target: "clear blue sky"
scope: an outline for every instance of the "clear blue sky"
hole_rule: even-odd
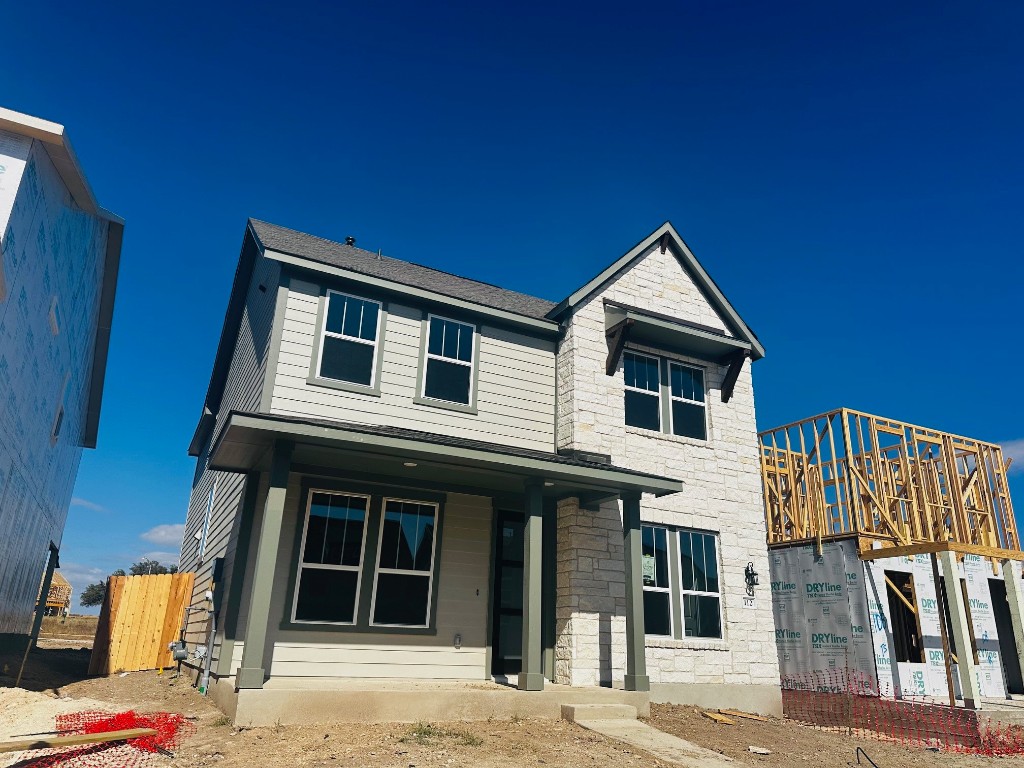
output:
[[[0,61],[0,99],[5,106],[65,124],[101,203],[128,220],[98,449],[83,459],[61,557],[77,585],[153,552],[176,552],[178,541],[145,531],[183,522],[194,464],[185,452],[201,407],[247,215],[332,238],[353,235],[365,247],[558,301],[667,218],[671,219],[767,347],[768,356],[754,367],[760,428],[845,405],[999,442],[1024,439],[1021,393],[1022,267],[1019,228],[1024,200],[1024,5],[1015,2],[801,3],[516,4],[363,3],[344,8],[309,2],[163,5],[40,2],[8,5]],[[1024,512],[1024,456],[1012,486]]]

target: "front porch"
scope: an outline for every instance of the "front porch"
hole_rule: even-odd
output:
[[[246,689],[236,690],[233,678],[224,678],[211,688],[210,695],[218,706],[239,725],[254,726],[321,724],[327,722],[433,722],[519,718],[530,719],[559,719],[562,705],[624,704],[635,708],[640,717],[650,715],[649,693],[597,687],[584,688],[550,684],[540,691],[520,691],[514,687],[486,681],[464,681],[375,679],[270,678],[260,690]]]
[[[474,719],[480,717],[558,717],[562,703],[628,703],[646,712],[650,686],[645,663],[639,502],[643,493],[662,495],[682,490],[679,481],[615,467],[594,456],[567,456],[411,431],[278,416],[234,413],[212,446],[210,468],[248,475],[232,559],[214,593],[221,625],[214,644],[212,696],[238,723],[317,722],[332,720]],[[619,499],[622,509],[621,559],[626,594],[611,611],[625,621],[625,654],[620,689],[552,685],[573,644],[555,641],[555,535],[557,506],[571,498],[580,515]],[[516,675],[516,689],[493,682],[502,673]],[[507,556],[509,540],[521,555]]]

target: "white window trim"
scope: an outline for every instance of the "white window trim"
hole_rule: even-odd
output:
[[[376,560],[374,567],[373,585],[369,617],[369,626],[374,627],[407,628],[429,628],[430,624],[433,594],[433,581],[437,554],[436,549],[440,512],[440,506],[437,502],[391,497],[384,497],[381,504]],[[431,561],[428,571],[387,568],[380,567],[380,560],[387,505],[389,501],[434,507],[434,522],[431,546]],[[426,621],[423,625],[400,624],[387,624],[374,622],[376,600],[377,596],[378,577],[380,573],[398,575],[411,575],[428,578],[426,614]]]
[[[477,374],[476,358],[475,351],[477,334],[479,333],[479,327],[475,324],[469,323],[440,315],[430,314],[427,315],[424,363],[424,367],[420,389],[420,397],[426,400],[463,406],[472,407],[475,378]],[[426,396],[426,390],[428,371],[428,366],[427,362],[432,359],[470,367],[468,398],[466,403]],[[430,353],[430,334],[431,322],[433,318],[472,328],[472,334],[470,342],[470,361],[464,361]]]
[[[295,586],[292,603],[291,616],[292,623],[343,626],[355,626],[358,620],[362,575],[366,549],[367,529],[371,512],[371,498],[368,494],[354,493],[342,491],[311,488],[308,493],[301,539],[296,568]],[[318,494],[366,499],[366,506],[358,566],[308,563],[304,563],[303,560],[313,497]],[[303,568],[356,572],[357,576],[352,622],[316,620],[298,620],[296,616]]]
[[[353,386],[365,386],[369,389],[376,386],[378,356],[380,352],[380,338],[382,330],[383,306],[381,302],[364,297],[328,289],[325,298],[325,303],[320,330],[320,340],[316,365],[316,378],[332,381],[340,381]],[[330,337],[367,345],[373,345],[374,351],[371,366],[371,379],[368,385],[358,383],[326,376],[321,373],[322,358],[325,345],[323,341],[325,337]],[[337,332],[327,331],[327,323],[332,295],[349,299],[353,299],[378,305],[377,327],[375,337],[373,341]],[[344,315],[343,313],[342,325],[344,329]],[[348,308],[346,304],[345,314]]]
[[[217,486],[217,480],[215,479],[211,487],[208,497],[202,533],[199,546],[198,559],[201,564],[204,561],[207,539],[211,522],[213,508],[215,503]]]
[[[683,437],[706,442],[709,434],[707,399],[707,381],[706,372],[703,368],[669,359],[667,360],[669,377],[668,392],[670,400],[669,409],[669,434],[678,437]],[[677,435],[674,430],[674,414],[671,405],[672,400],[689,404],[700,405],[704,411],[705,438],[698,438],[688,435]],[[702,385],[706,399],[702,401],[693,400],[679,396],[675,396],[672,392],[672,366],[698,371],[701,375]]]
[[[672,595],[671,562],[671,553],[670,538],[677,535],[677,530],[661,525],[641,523],[641,530],[645,527],[664,530],[666,535],[666,564],[669,574],[667,587],[650,587],[642,584],[643,591],[648,591],[669,594],[669,635],[647,633],[645,630],[645,637],[655,639],[674,639],[673,631],[675,616]],[[641,574],[641,583],[644,581]]]
[[[715,546],[716,566],[716,575],[719,586],[719,591],[715,592],[688,590],[684,588],[682,569],[680,564],[679,573],[680,605],[684,613],[682,624],[682,639],[705,640],[725,640],[725,634],[722,592],[721,554],[719,546],[719,534],[714,532],[689,528],[681,528],[676,531],[677,536],[683,532],[700,535],[711,538]],[[684,599],[686,595],[713,597],[717,598],[719,609],[719,621],[720,635],[716,637],[707,637],[696,635],[688,635],[686,631]],[[681,555],[681,548],[677,547]]]
[[[658,429],[652,429],[631,425],[626,425],[637,429],[641,429],[650,432],[661,432],[663,428],[662,419],[661,370],[661,362],[659,357],[627,348],[623,353],[623,358],[627,354],[653,361],[656,363],[659,373],[659,377],[656,390],[650,390],[629,385],[625,383],[625,374],[623,365],[623,382],[625,390],[635,392],[656,398],[658,402]]]

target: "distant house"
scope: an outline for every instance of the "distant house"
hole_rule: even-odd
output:
[[[181,557],[181,569],[197,571],[197,604],[212,582],[217,626],[212,645],[213,696],[240,722],[398,718],[397,709],[375,709],[371,698],[408,680],[466,683],[449,709],[440,709],[438,688],[417,704],[406,698],[401,717],[486,716],[494,707],[486,681],[516,682],[522,708],[534,696],[578,697],[615,686],[633,704],[667,700],[779,712],[780,698],[770,599],[752,587],[754,571],[768,573],[750,363],[763,355],[762,346],[669,223],[660,227],[559,304],[252,220],[248,223],[204,408],[189,451],[198,458]],[[207,646],[210,625],[205,612],[195,611],[189,646]]]
[[[15,641],[29,633],[47,556],[55,563],[83,447],[94,448],[96,443],[124,221],[98,205],[61,125],[0,108],[0,401],[0,642]]]

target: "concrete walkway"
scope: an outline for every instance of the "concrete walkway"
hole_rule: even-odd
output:
[[[732,759],[661,731],[635,719],[610,718],[608,719],[575,719],[576,724],[589,730],[623,742],[652,754],[661,759],[688,768],[736,768]]]

